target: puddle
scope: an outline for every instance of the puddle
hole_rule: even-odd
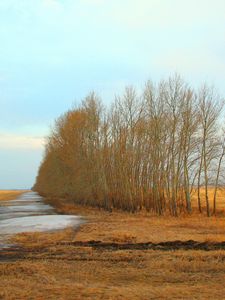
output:
[[[61,215],[57,214],[53,207],[44,203],[44,199],[34,192],[29,192],[22,195],[15,200],[3,201],[0,202],[0,248],[7,246],[7,239],[10,235],[25,232],[38,232],[58,230],[63,229],[67,227],[72,227],[76,228],[83,222],[80,216],[65,215]]]
[[[76,216],[62,215],[43,215],[41,216],[35,216],[23,217],[15,218],[7,220],[4,220],[0,222],[0,230],[1,234],[13,234],[25,232],[49,231],[62,229],[67,227],[76,226],[80,224],[80,218]]]

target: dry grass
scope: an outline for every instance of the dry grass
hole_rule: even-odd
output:
[[[217,208],[218,212],[225,211],[225,188],[219,188],[217,191]],[[208,193],[210,204],[211,209],[213,206],[213,200],[214,192],[214,188],[210,187]],[[204,200],[205,192],[204,188],[201,188],[200,193],[201,200],[203,208],[207,207],[206,206],[205,199]],[[193,193],[192,197],[193,199],[193,207],[196,208],[197,206],[197,191],[196,189]]]
[[[225,291],[224,281],[225,277],[225,251],[184,251],[122,250],[114,251],[89,247],[79,247],[71,245],[62,245],[62,242],[97,240],[122,243],[127,242],[142,242],[151,241],[156,242],[174,240],[220,241],[225,240],[225,218],[221,214],[217,217],[209,218],[195,214],[178,218],[166,217],[158,217],[143,213],[132,215],[118,211],[110,213],[96,209],[76,206],[68,202],[53,201],[59,211],[85,215],[89,222],[81,226],[79,231],[68,229],[63,231],[48,233],[20,234],[15,237],[14,241],[21,246],[26,254],[14,261],[5,261],[0,264],[0,299],[112,299],[209,299],[224,299]],[[221,194],[221,203],[224,196]]]
[[[0,201],[10,200],[14,200],[15,199],[22,194],[26,192],[28,192],[28,190],[0,190]]]
[[[225,253],[218,251],[208,253],[206,252],[189,252],[179,251],[175,252],[147,251],[132,251],[100,252],[96,250],[88,249],[73,249],[68,248],[56,249],[62,253],[52,260],[50,255],[37,258],[31,256],[28,260],[1,264],[0,269],[0,296],[4,299],[113,299],[215,299],[222,299],[225,294],[224,280],[225,272],[224,263]],[[53,248],[48,251],[57,252]]]
[[[76,236],[76,240],[82,240],[86,241],[91,240],[100,240],[106,242],[145,242],[149,241],[154,242],[181,240],[194,240],[202,242],[205,241],[215,241],[219,242],[225,240],[225,190],[220,190],[218,193],[218,213],[216,217],[214,216],[207,218],[205,214],[200,215],[195,209],[192,215],[183,215],[177,218],[169,216],[163,216],[159,217],[148,213],[140,212],[142,213],[133,214],[117,211],[110,213],[106,211],[88,207],[79,206],[67,201],[61,201],[54,199],[48,201],[57,208],[59,212],[64,213],[76,214],[86,216],[89,220],[88,224],[82,225]],[[212,188],[209,192],[210,196],[214,195]],[[193,206],[196,207],[196,201],[194,200]],[[204,192],[202,189],[202,196]]]

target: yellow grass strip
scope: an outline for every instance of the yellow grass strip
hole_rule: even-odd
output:
[[[28,191],[29,190],[0,190],[0,201],[9,200],[13,200],[15,199],[22,194]]]

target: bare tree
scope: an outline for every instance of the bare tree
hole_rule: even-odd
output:
[[[106,109],[99,98],[95,93],[91,93],[84,99],[79,107],[70,110],[57,119],[47,142],[44,159],[40,167],[35,186],[36,190],[42,194],[64,198],[68,198],[80,204],[102,207],[109,210],[116,208],[132,212],[142,209],[161,215],[168,211],[174,216],[178,216],[182,212],[192,213],[192,192],[197,183],[198,209],[202,212],[201,187],[204,186],[205,199],[207,215],[210,216],[210,209],[208,191],[210,182],[214,182],[213,212],[216,213],[216,199],[218,187],[221,176],[221,168],[225,150],[224,143],[217,144],[220,133],[218,126],[222,105],[221,101],[214,91],[205,85],[197,93],[186,84],[179,75],[175,75],[167,80],[154,84],[148,81],[140,97],[133,87],[126,88],[122,96],[116,97],[110,109]]]

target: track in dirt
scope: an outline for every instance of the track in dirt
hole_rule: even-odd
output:
[[[225,250],[225,241],[216,243],[204,242],[200,242],[192,240],[184,241],[177,240],[173,241],[155,243],[150,242],[144,243],[106,243],[99,241],[92,241],[82,242],[78,241],[72,242],[61,242],[60,245],[67,245],[81,247],[92,247],[96,249],[102,249],[114,251],[119,250],[159,250],[163,251],[180,250],[201,250],[206,251],[219,250]]]
[[[47,248],[33,248],[33,249],[17,246],[0,250],[0,262],[5,262],[21,260],[27,259],[31,259],[38,260],[43,258],[50,259],[83,260],[83,258],[78,258],[72,255],[68,257],[64,251],[57,250],[57,245],[67,247],[74,250],[84,247],[92,248],[96,250],[116,251],[119,250],[152,250],[165,251],[188,250],[199,250],[204,251],[225,250],[225,241],[221,242],[214,243],[206,242],[200,242],[191,240],[185,241],[179,241],[181,240],[156,243],[149,242],[145,243],[108,243],[94,240],[85,242],[81,241],[69,242],[61,242],[56,245],[55,251],[50,250],[46,247]],[[85,260],[89,260],[87,257]]]

